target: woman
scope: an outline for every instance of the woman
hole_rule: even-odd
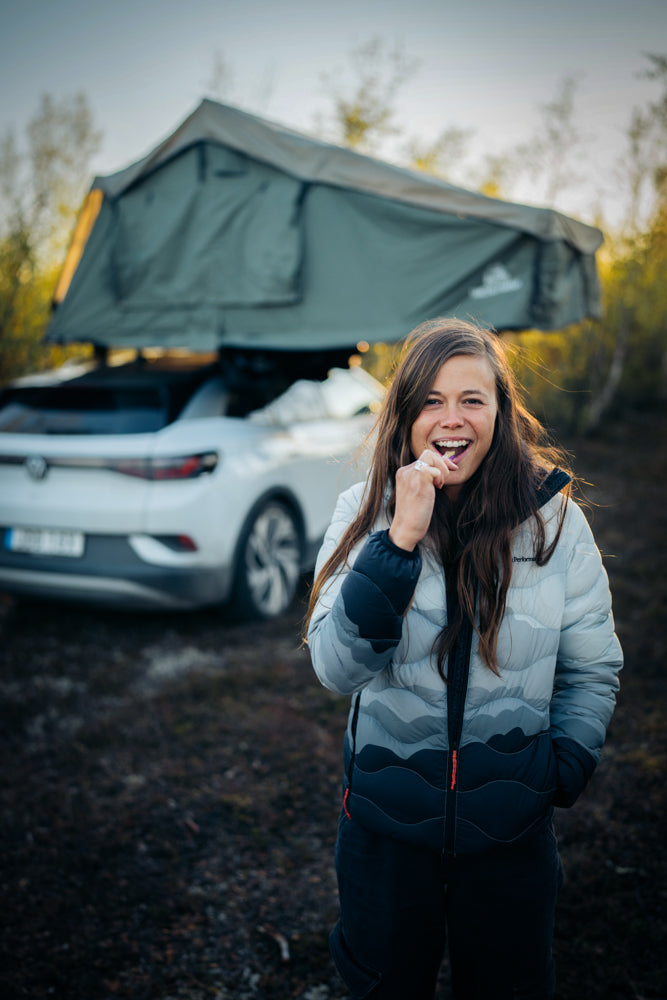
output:
[[[553,806],[572,806],[594,770],[614,706],[622,655],[614,633],[607,579],[587,522],[568,494],[570,476],[553,465],[555,453],[541,444],[542,427],[523,407],[499,341],[493,334],[458,320],[442,319],[418,327],[388,392],[380,419],[369,481],[342,493],[320,553],[309,611],[308,645],[320,682],[336,692],[353,695],[345,741],[344,794],[336,850],[341,916],[331,935],[332,954],[352,996],[380,1000],[432,999],[444,948],[447,943],[456,1000],[544,1000],[553,996],[552,931],[561,868],[552,827]]]

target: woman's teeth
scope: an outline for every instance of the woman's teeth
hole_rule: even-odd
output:
[[[458,441],[434,442],[437,449],[445,458],[451,459],[456,453],[458,449],[466,447],[469,443],[467,440],[460,440]]]

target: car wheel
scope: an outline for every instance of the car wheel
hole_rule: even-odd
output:
[[[284,504],[278,501],[269,501],[252,519],[245,530],[241,542],[237,572],[234,604],[243,617],[255,619],[270,619],[279,616],[289,608],[296,594],[301,571],[301,539],[295,516]]]

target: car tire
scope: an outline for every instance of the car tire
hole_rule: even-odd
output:
[[[302,547],[301,536],[295,514],[285,503],[271,499],[252,515],[241,537],[236,572],[233,603],[235,611],[246,620],[270,620],[283,614],[291,605],[297,592],[301,571]]]

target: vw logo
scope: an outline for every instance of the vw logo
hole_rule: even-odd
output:
[[[34,480],[41,480],[45,478],[48,470],[48,465],[46,460],[42,456],[36,455],[31,455],[26,458],[25,465],[27,471],[30,477]]]

